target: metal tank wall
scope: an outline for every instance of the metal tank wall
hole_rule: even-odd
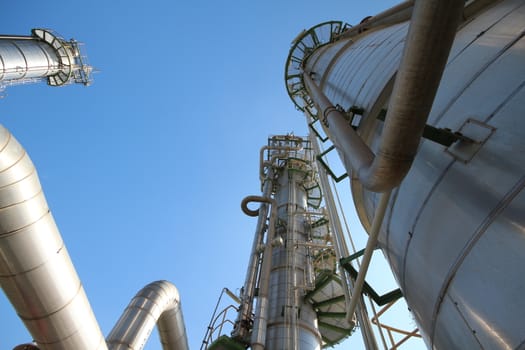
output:
[[[380,237],[380,246],[386,256],[429,347],[439,349],[493,348],[516,349],[525,347],[525,330],[522,324],[525,302],[521,295],[525,287],[522,270],[525,259],[525,134],[525,1],[507,0],[494,3],[462,24],[458,32],[427,124],[459,132],[475,142],[459,141],[448,147],[423,139],[410,172],[393,194]],[[313,53],[306,62],[305,70],[314,72],[321,88],[333,105],[340,105],[345,111],[355,106],[365,110],[357,132],[376,151],[383,123],[376,119],[381,109],[387,108],[396,70],[399,65],[409,23],[405,22],[367,31],[322,47]],[[353,177],[352,192],[357,211],[365,228],[369,228],[379,196],[366,190]]]

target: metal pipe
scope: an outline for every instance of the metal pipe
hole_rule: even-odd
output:
[[[17,35],[0,35],[0,40],[34,40],[34,37],[29,36]]]
[[[253,201],[257,201],[263,203],[268,203],[271,205],[271,209],[268,233],[264,250],[264,256],[261,268],[259,282],[259,292],[257,298],[254,323],[251,340],[251,350],[264,350],[266,341],[266,332],[268,320],[268,308],[269,276],[271,271],[272,257],[272,244],[271,240],[273,239],[275,230],[275,222],[277,218],[277,203],[275,199],[266,197],[256,196],[249,196]]]
[[[342,258],[350,255],[343,233],[343,229],[338,214],[337,207],[335,203],[333,194],[326,171],[323,167],[319,167],[318,175],[323,189],[326,207],[329,218],[329,222],[333,233],[336,257],[339,262]],[[360,327],[363,340],[367,350],[377,350],[378,346],[366,311],[366,307],[363,298],[359,298],[359,302],[356,308],[356,314]],[[346,320],[352,320],[351,326],[355,326],[353,318],[353,314],[349,312],[349,307],[351,299],[350,291],[352,282],[348,278],[346,271],[339,263],[338,266],[339,273],[343,287],[343,291],[345,298],[346,310]],[[315,154],[320,154],[320,147],[316,137],[311,133],[309,138]],[[309,125],[313,121],[311,116],[307,115]]]
[[[293,151],[300,151],[303,147],[283,147],[266,145],[261,147],[259,157],[260,181],[263,182],[264,180],[264,169],[268,166],[272,166],[277,158],[282,156],[283,157],[288,156],[288,153],[281,153],[276,155],[272,155],[272,156],[269,162],[264,162],[264,152],[268,150],[276,150],[288,152]]]
[[[88,301],[82,285],[68,254],[61,236],[55,224],[46,201],[35,169],[29,157],[23,148],[9,132],[0,124],[0,285],[40,349],[54,350],[77,349],[82,350],[107,349],[105,341]]]
[[[259,209],[253,210],[249,208],[248,207],[248,203],[253,202],[260,202],[260,198],[266,198],[264,197],[259,196],[251,195],[253,196],[248,196],[244,198],[241,202],[241,209],[245,214],[249,216],[254,217],[259,215]]]
[[[286,256],[287,266],[285,274],[285,285],[291,285],[295,287],[287,290],[286,297],[286,305],[291,306],[291,308],[286,308],[284,312],[285,316],[285,322],[289,321],[288,320],[287,316],[291,318],[291,327],[287,327],[287,338],[282,340],[285,345],[283,348],[291,350],[298,350],[297,310],[299,309],[298,296],[296,266],[296,247],[295,243],[297,239],[294,210],[289,208],[297,208],[296,189],[297,184],[294,176],[288,175],[288,197],[287,206],[289,207],[287,211],[287,225],[288,235],[286,247]]]
[[[414,0],[410,0],[399,4],[393,7],[374,16],[367,18],[357,25],[345,31],[340,35],[339,39],[349,38],[358,34],[364,31],[372,29],[379,26],[393,25],[394,24],[409,20],[413,10]]]
[[[245,280],[241,294],[241,301],[237,318],[232,336],[244,339],[248,337],[251,325],[252,312],[256,281],[260,263],[260,248],[263,244],[268,212],[268,206],[264,203],[256,210],[252,210],[248,208],[248,203],[254,199],[252,195],[242,199],[241,208],[244,213],[250,216],[258,216],[254,239],[252,245]],[[270,179],[264,183],[263,190],[263,197],[270,197],[272,187]]]
[[[350,321],[355,311],[357,304],[360,299],[362,290],[369,265],[371,261],[372,255],[376,247],[380,230],[390,197],[391,191],[382,194],[375,214],[367,243],[357,278],[356,279],[353,288],[352,296],[347,312],[347,320]]]
[[[167,281],[157,281],[148,285],[138,292],[132,300],[108,336],[107,341],[110,350],[139,350],[143,348],[153,329],[156,323],[158,328],[160,339],[164,350],[189,350],[180,301],[179,293],[176,287],[171,283]]]
[[[240,298],[227,288],[223,288],[224,292],[234,301],[239,304],[241,304],[241,302]]]
[[[340,154],[344,155],[343,161],[348,172],[353,170],[364,187],[372,191],[385,192],[399,185],[409,170],[416,154],[420,139],[434,99],[462,13],[464,2],[457,0],[419,0],[415,4],[402,59],[396,78],[387,113],[379,150],[375,156],[368,147],[346,121],[343,116],[331,103],[313,81],[307,71],[303,75],[305,84],[321,114],[326,128]]]

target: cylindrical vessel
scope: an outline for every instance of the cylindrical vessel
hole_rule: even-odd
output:
[[[273,247],[272,266],[269,278],[269,293],[268,302],[269,312],[266,339],[266,349],[285,350],[300,349],[309,350],[320,349],[322,342],[317,323],[317,315],[311,304],[304,299],[305,289],[307,282],[307,266],[312,263],[307,258],[305,223],[305,212],[307,205],[307,194],[304,186],[304,182],[307,176],[311,176],[311,168],[306,159],[299,159],[294,151],[277,171],[278,176],[275,197],[277,204],[277,219],[276,235],[282,237],[284,245]],[[295,140],[289,144],[294,146]]]
[[[0,35],[0,86],[11,85],[46,79],[49,85],[58,86],[73,82],[89,84],[91,67],[85,64],[79,50],[78,43],[74,40],[66,41],[53,32],[43,29],[32,29],[32,36],[10,36]]]
[[[470,349],[474,348],[515,349],[525,345],[525,329],[522,325],[525,301],[521,296],[525,286],[522,270],[525,260],[525,135],[525,21],[525,2],[521,0],[505,0],[490,4],[472,14],[460,25],[427,122],[431,126],[450,129],[461,134],[458,141],[449,146],[423,138],[408,175],[393,193],[380,236],[380,244],[430,349]],[[357,128],[358,133],[374,152],[378,151],[384,124],[379,118],[387,110],[410,22],[402,22],[386,26],[372,27],[363,32],[317,47],[303,62],[304,70],[315,73],[316,80],[331,103],[348,112],[349,121]],[[368,229],[378,203],[378,194],[365,190],[355,174],[351,174],[353,200],[364,227]],[[302,107],[308,106],[308,99]]]

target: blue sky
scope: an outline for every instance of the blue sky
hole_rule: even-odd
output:
[[[61,1],[52,2],[10,2],[4,5],[0,33],[26,35],[33,28],[43,27],[55,30],[67,39],[72,37],[84,43],[89,62],[99,71],[91,87],[73,86],[54,89],[43,84],[9,87],[0,101],[0,120],[26,148],[36,166],[50,206],[104,334],[109,332],[134,294],[148,283],[160,279],[170,280],[179,288],[191,349],[198,349],[222,287],[237,291],[243,283],[255,222],[240,211],[240,202],[246,195],[259,194],[258,171],[258,151],[269,135],[293,132],[300,136],[307,131],[302,115],[295,110],[285,91],[283,70],[290,43],[301,30],[328,20],[342,20],[352,24],[395,5],[397,1],[247,1]],[[31,339],[5,298],[0,296],[0,348],[7,349]],[[156,350],[162,348],[154,333],[145,349]]]

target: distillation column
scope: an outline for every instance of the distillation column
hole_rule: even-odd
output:
[[[266,343],[266,349],[321,349],[321,338],[317,325],[317,316],[311,305],[305,302],[304,297],[306,290],[312,287],[313,280],[311,276],[313,269],[306,244],[308,240],[306,229],[307,221],[305,214],[307,206],[306,182],[311,181],[312,171],[307,149],[301,152],[293,151],[288,153],[287,158],[278,169],[276,175],[275,197],[277,208],[276,238],[284,244],[273,247],[272,266],[269,279],[269,312]],[[293,137],[289,140],[271,139],[270,146],[281,147],[296,147],[297,139]],[[274,151],[269,154],[274,154],[280,151]]]
[[[260,176],[263,192],[263,196],[249,196],[244,199],[241,206],[247,215],[259,217],[245,282],[241,292],[241,305],[232,335],[233,339],[254,350],[273,349],[318,349],[338,343],[352,332],[355,323],[345,318],[347,296],[336,268],[336,257],[329,222],[324,208],[314,159],[314,153],[309,140],[291,135],[281,135],[271,137],[260,153]],[[257,210],[248,209],[248,202],[262,203]]]

